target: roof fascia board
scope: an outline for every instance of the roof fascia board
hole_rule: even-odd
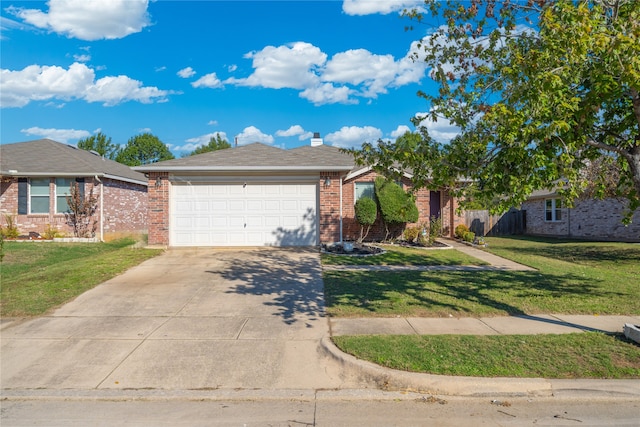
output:
[[[17,172],[9,171],[10,172],[0,171],[0,175],[4,176],[21,177],[97,177],[111,179],[148,186],[148,182],[145,181],[132,179],[115,175],[100,173],[74,172],[76,173],[40,172],[23,172],[15,171]]]
[[[243,166],[168,166],[162,167],[144,166],[132,167],[132,169],[139,172],[250,172],[254,171],[261,172],[303,171],[306,172],[344,171],[348,171],[352,169],[350,166],[253,166],[249,167]]]

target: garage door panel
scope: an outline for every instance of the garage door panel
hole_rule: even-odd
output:
[[[171,202],[170,244],[176,246],[214,246],[281,245],[288,246],[317,244],[317,223],[316,216],[317,184],[254,184],[248,183],[246,186],[242,184],[202,184],[186,185],[176,184],[172,187]]]

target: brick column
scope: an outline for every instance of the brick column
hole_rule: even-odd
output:
[[[319,183],[319,207],[318,205],[320,243],[330,243],[340,241],[340,176],[338,172],[321,172]],[[331,182],[327,186],[326,183],[328,177]]]
[[[169,187],[168,172],[149,172],[148,200],[148,241],[149,245],[160,245],[167,246],[169,243]]]

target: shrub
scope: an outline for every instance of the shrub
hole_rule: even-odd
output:
[[[355,203],[355,213],[356,219],[361,226],[359,242],[360,244],[366,238],[372,225],[374,224],[377,217],[377,205],[375,201],[368,197],[362,197]]]
[[[471,232],[472,231],[468,231],[464,233],[463,237],[463,241],[472,243],[474,241],[475,237],[475,233]]]
[[[93,194],[94,186],[92,186],[88,195],[83,195],[78,183],[72,182],[69,195],[66,198],[69,209],[65,214],[66,221],[73,229],[74,237],[92,237],[97,227],[97,222],[93,217],[96,212],[98,204],[98,198]]]
[[[455,227],[454,233],[455,237],[459,238],[460,239],[464,239],[464,234],[467,232],[469,232],[469,228],[464,224],[459,224],[459,225]]]
[[[0,233],[4,238],[9,239],[16,239],[19,235],[19,231],[16,224],[14,223],[13,216],[7,213],[4,217],[5,217],[6,227],[0,227]]]
[[[419,237],[421,234],[422,229],[419,227],[407,227],[404,231],[404,237],[405,241],[411,242],[415,242]]]
[[[64,233],[63,233],[56,228],[54,227],[50,224],[48,224],[45,230],[42,235],[43,238],[47,240],[51,240],[58,237],[64,237]]]
[[[386,232],[385,240],[389,239],[390,227],[394,225],[417,221],[419,217],[419,212],[413,196],[404,191],[399,185],[392,181],[379,176],[375,181],[374,186]]]
[[[437,218],[433,215],[430,219],[429,227],[428,240],[428,245],[431,246],[434,244],[437,238],[442,236],[442,227],[443,223],[442,218]]]

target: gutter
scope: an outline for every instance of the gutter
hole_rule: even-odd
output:
[[[353,168],[349,166],[288,166],[282,165],[280,166],[191,166],[187,167],[183,166],[166,166],[162,167],[144,166],[132,167],[133,170],[141,172],[202,172],[249,172],[253,171],[266,172],[299,171],[312,172],[335,171],[349,171]]]
[[[101,177],[111,179],[147,186],[148,182],[120,176],[102,173],[88,172],[87,171],[70,173],[66,172],[34,172],[10,170],[8,171],[0,171],[0,175],[4,176],[23,177],[84,177],[88,176]]]

